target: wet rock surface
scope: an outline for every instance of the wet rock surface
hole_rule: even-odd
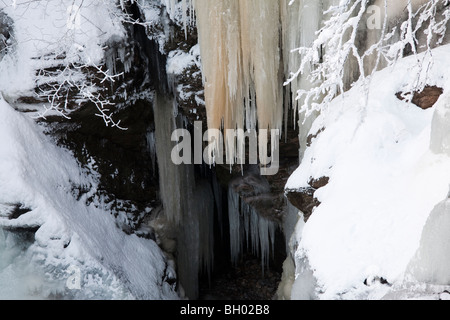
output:
[[[243,261],[239,266],[231,268],[228,272],[225,272],[217,276],[212,280],[210,286],[206,280],[200,288],[200,300],[271,300],[273,299],[277,291],[278,285],[281,280],[281,273],[271,269],[262,271],[260,259],[251,255],[247,255]]]

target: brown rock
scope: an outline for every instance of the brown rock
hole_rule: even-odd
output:
[[[317,179],[311,178],[309,182],[310,187],[304,188],[297,190],[287,190],[286,195],[288,201],[298,209],[303,212],[305,222],[307,222],[310,217],[313,213],[314,209],[320,205],[320,202],[314,195],[317,190],[325,186],[329,183],[329,177],[322,177]]]
[[[314,189],[319,189],[325,186],[329,183],[329,177],[322,177],[318,179],[315,179],[311,177],[310,182],[309,180],[309,185]]]
[[[321,204],[314,196],[316,189],[310,188],[304,188],[297,191],[287,191],[286,196],[289,202],[293,205],[303,213],[305,222],[307,222],[312,214],[314,209]]]
[[[428,109],[433,107],[439,98],[443,93],[443,89],[439,87],[435,86],[427,86],[420,92],[414,92],[411,102],[419,107],[424,110]],[[396,95],[399,100],[406,100],[403,96],[402,92],[398,92]]]
[[[308,147],[310,147],[312,144],[313,140],[317,138],[320,134],[321,133],[325,130],[325,128],[321,128],[316,134],[310,134],[307,138],[307,142],[306,140],[307,146]]]

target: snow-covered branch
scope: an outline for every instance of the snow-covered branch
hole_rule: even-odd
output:
[[[71,4],[67,10],[69,17],[66,25],[58,26],[62,35],[57,42],[42,35],[42,41],[46,41],[53,46],[47,49],[50,54],[44,52],[33,58],[36,62],[38,69],[36,76],[36,90],[37,98],[46,102],[43,111],[39,113],[37,117],[45,117],[55,113],[66,118],[70,118],[70,113],[82,104],[87,103],[94,104],[98,112],[94,115],[101,117],[107,126],[115,127],[124,130],[120,125],[120,121],[114,120],[113,115],[116,109],[112,100],[114,95],[108,94],[108,84],[112,85],[125,73],[116,71],[115,64],[117,59],[116,51],[121,49],[116,36],[122,32],[112,24],[97,24],[97,21],[88,15],[90,7],[101,4],[90,1],[75,1],[60,4],[59,10],[64,13],[64,6]],[[103,7],[114,19],[123,25],[127,23],[137,23],[127,11],[126,6],[135,0],[102,0]],[[105,35],[109,34],[113,35],[112,40],[105,36],[101,43],[91,45],[85,41],[90,42],[93,34]],[[121,60],[127,59],[119,54]],[[27,3],[21,2],[21,7]],[[123,71],[127,72],[126,65]],[[126,60],[121,62],[127,64]]]
[[[44,111],[38,115],[43,118],[52,111],[64,117],[69,118],[69,115],[73,108],[69,102],[74,103],[74,101],[93,103],[99,112],[95,115],[102,118],[107,126],[116,127],[123,130],[126,130],[120,126],[120,120],[116,122],[113,118],[113,112],[110,108],[115,105],[100,91],[102,91],[98,84],[102,84],[106,81],[111,83],[115,82],[117,78],[124,74],[111,74],[109,70],[104,71],[101,66],[94,64],[87,64],[79,65],[71,63],[59,69],[55,70],[47,70],[43,69],[38,72],[38,80],[42,80],[43,84],[38,83],[38,97],[48,100],[48,105],[44,105]]]
[[[416,55],[420,52],[427,52],[417,64],[417,79],[405,87],[404,92],[420,91],[426,84],[426,71],[432,62],[431,49],[441,44],[444,40],[450,16],[449,0],[432,0],[419,4],[415,1],[407,0],[403,1],[379,0],[377,6],[370,5],[374,1],[364,0],[341,0],[338,5],[332,6],[323,14],[329,17],[324,23],[311,47],[303,47],[292,50],[302,55],[302,61],[297,71],[292,73],[286,84],[290,83],[299,76],[308,76],[310,81],[316,86],[309,90],[299,90],[298,99],[305,99],[300,111],[308,114],[314,111],[320,111],[327,105],[339,94],[346,90],[356,82],[369,81],[373,73],[381,68],[395,64],[398,60],[406,55]],[[351,68],[356,69],[358,76],[352,79],[346,79],[347,74]],[[379,24],[376,28],[368,24],[371,18],[379,19]],[[367,36],[367,32],[376,35],[368,39],[361,39]],[[372,8],[378,16],[373,17],[369,13]],[[400,2],[406,2],[399,12]]]

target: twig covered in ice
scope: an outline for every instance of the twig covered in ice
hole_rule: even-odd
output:
[[[403,91],[407,92],[420,91],[426,84],[426,71],[432,63],[431,49],[443,42],[450,16],[449,0],[430,0],[422,4],[414,6],[412,1],[399,1],[394,4],[392,0],[378,0],[379,5],[380,21],[384,21],[376,31],[376,38],[366,47],[361,47],[359,31],[368,29],[368,10],[373,2],[366,0],[341,0],[338,5],[331,6],[324,14],[330,17],[325,20],[322,28],[317,32],[317,38],[310,47],[302,47],[292,50],[302,56],[302,61],[297,71],[292,73],[286,84],[290,83],[302,74],[309,74],[309,80],[316,85],[310,90],[298,90],[298,99],[303,98],[304,102],[300,111],[309,114],[323,109],[339,94],[355,83],[369,81],[374,72],[380,68],[393,65],[408,53],[416,56],[420,52],[426,52],[422,59],[418,59],[416,74],[417,78],[406,86]],[[359,74],[359,79],[352,79],[352,83],[347,83],[346,74],[350,62]],[[403,12],[393,12],[392,8],[400,2],[405,3]],[[401,18],[399,23],[392,23],[393,15]],[[375,62],[368,65],[370,59]],[[311,65],[313,70],[309,71]]]

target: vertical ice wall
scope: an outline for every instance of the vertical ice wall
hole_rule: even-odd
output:
[[[301,64],[302,56],[294,49],[302,47],[306,47],[310,46],[317,36],[316,32],[320,29],[324,15],[323,11],[329,6],[330,0],[298,0],[294,1],[288,0],[280,0],[282,32],[283,64],[285,79],[289,78],[290,73],[296,71]],[[309,74],[306,73],[299,76],[286,87],[285,115],[285,122],[289,116],[287,116],[289,101],[292,101],[292,106],[294,117],[294,121],[298,121],[298,125],[300,146],[300,159],[302,158],[310,128],[317,115],[313,114],[307,117],[304,113],[298,113],[299,107],[303,104],[303,100],[297,99],[297,93],[299,89],[307,90],[313,87],[313,85],[308,78]]]
[[[208,183],[196,180],[193,165],[176,165],[172,162],[171,153],[175,143],[171,141],[172,132],[177,128],[181,128],[184,122],[182,118],[174,113],[177,108],[174,101],[163,97],[157,94],[154,101],[155,127],[154,139],[152,134],[148,134],[155,140],[160,183],[160,197],[164,208],[164,212],[170,224],[178,230],[177,241],[177,252],[176,256],[178,277],[186,296],[192,299],[198,298],[199,290],[198,286],[199,280],[199,273],[203,271],[209,275],[212,271],[214,255],[214,236],[213,232],[214,222],[214,200],[213,189]]]
[[[176,122],[176,118],[174,114],[174,101],[166,99],[159,95],[156,95],[154,103],[155,127],[156,155],[157,153],[160,184],[160,195],[164,208],[165,213],[169,221],[175,225],[179,225],[181,223],[184,209],[183,204],[186,204],[191,197],[192,199],[190,184],[193,179],[193,170],[187,166],[176,166],[171,160],[172,143],[171,139],[172,133],[177,127]]]
[[[437,205],[431,213],[423,230],[421,238],[420,246],[415,257],[412,260],[409,266],[409,270],[414,277],[421,282],[443,285],[450,285],[450,197]]]

